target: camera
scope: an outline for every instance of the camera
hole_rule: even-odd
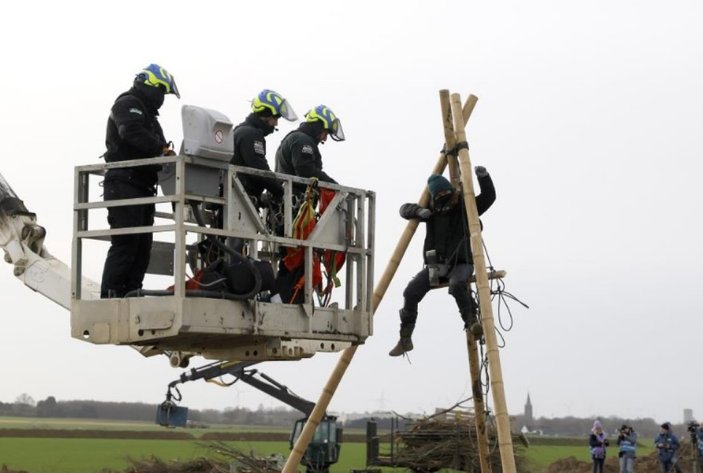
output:
[[[700,426],[697,422],[693,421],[690,421],[687,425],[687,431],[693,434],[695,434]]]

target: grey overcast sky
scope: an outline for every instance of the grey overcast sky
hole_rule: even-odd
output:
[[[183,98],[167,97],[160,119],[169,140],[181,142],[180,105],[193,104],[218,110],[237,123],[248,113],[248,102],[261,88],[271,88],[286,96],[299,115],[320,102],[330,106],[342,120],[348,141],[322,146],[325,170],[342,183],[378,192],[376,276],[381,274],[404,224],[397,212],[400,203],[417,200],[443,141],[437,92],[443,88],[480,97],[468,130],[472,162],[489,168],[497,188],[498,200],[483,219],[485,242],[495,265],[508,271],[507,289],[530,305],[529,311],[513,305],[514,324],[500,353],[509,412],[520,414],[529,391],[537,416],[599,416],[651,417],[680,423],[684,407],[703,417],[700,370],[703,319],[699,291],[703,270],[700,181],[703,173],[703,4],[697,1],[469,1],[337,2],[272,0],[267,2],[11,2],[4,6],[0,29],[0,96],[1,172],[48,231],[47,248],[59,258],[70,262],[73,166],[100,162],[109,107],[141,68],[155,61],[174,74]],[[36,398],[161,402],[167,383],[180,375],[161,357],[146,360],[128,348],[90,345],[70,338],[69,313],[21,285],[7,265],[0,267],[0,356],[0,401],[9,402],[25,392]],[[395,341],[404,285],[421,266],[421,228],[377,312],[374,336],[359,350],[330,407],[337,412],[384,410],[427,412],[456,403],[470,394],[466,350],[458,312],[445,290],[433,292],[422,302],[411,362],[386,356]],[[316,400],[339,355],[327,353],[299,363],[263,363],[260,368],[307,398]],[[194,408],[280,405],[245,385],[223,389],[201,382],[183,387],[184,403]],[[107,245],[96,245],[87,265],[88,276],[98,280]],[[281,137],[296,125],[283,121],[267,147],[274,151]]]

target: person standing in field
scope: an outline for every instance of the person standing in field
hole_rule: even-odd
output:
[[[696,443],[696,448],[698,453],[699,471],[703,471],[703,426],[699,425],[698,426],[695,431]]]
[[[593,473],[604,473],[604,463],[606,456],[606,449],[609,445],[609,442],[604,431],[601,422],[595,419],[589,439],[589,444],[591,455],[593,462]]]
[[[681,473],[681,469],[678,464],[677,451],[680,445],[678,438],[671,430],[671,423],[666,422],[660,426],[660,432],[654,441],[654,445],[658,452],[658,457],[662,473],[668,473],[674,469],[677,473]]]
[[[620,473],[634,473],[634,466],[636,455],[637,434],[631,426],[622,425],[616,442],[619,447],[619,451],[618,453],[619,459]]]

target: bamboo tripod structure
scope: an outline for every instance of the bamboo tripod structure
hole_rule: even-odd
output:
[[[481,473],[491,473],[490,451],[486,426],[486,411],[480,377],[480,360],[477,346],[479,342],[468,327],[465,331],[472,390],[472,397],[474,408],[474,420],[477,437],[479,464]],[[461,189],[461,175],[455,149],[456,144],[459,140],[456,136],[453,122],[449,90],[444,89],[439,92],[446,148],[444,150],[453,150],[446,156],[449,168],[450,181],[454,189]]]
[[[353,346],[343,351],[320,396],[289,456],[283,468],[281,473],[295,473],[300,462],[341,380],[356,352],[358,346]],[[374,312],[381,302],[419,224],[418,220],[410,220],[406,225],[382,276],[374,291],[372,302],[372,308]],[[459,102],[459,108],[455,110],[454,95],[460,100],[458,94],[452,95],[451,111],[454,118],[454,127],[460,130],[462,134],[457,133],[456,141],[465,141],[464,129],[476,104],[477,98],[471,94],[462,108]],[[501,457],[504,473],[514,473],[515,469],[509,425],[507,424],[508,440],[510,444],[510,457],[513,465],[512,469],[506,469],[506,463],[503,459],[503,447],[501,451]],[[442,174],[447,164],[446,154],[442,153],[438,159],[432,171],[433,174]],[[485,283],[476,285],[488,291],[488,276],[485,270],[485,262],[481,248],[482,275]],[[426,207],[429,202],[429,191],[425,186],[418,202],[420,206]],[[490,294],[486,297],[481,297],[482,305],[488,304],[490,310]],[[472,199],[474,213],[478,220],[475,202]],[[466,153],[465,160],[468,164],[470,170],[470,162]],[[499,430],[499,445],[502,447],[501,435]],[[493,331],[492,313],[490,319],[490,326]],[[484,318],[484,331],[488,328]],[[495,335],[492,331],[493,342],[496,343]],[[466,200],[467,196],[465,187],[464,197]],[[451,149],[446,144],[444,149]],[[473,230],[472,232],[472,248],[473,246]]]
[[[343,351],[319,398],[289,456],[283,468],[281,473],[295,473],[300,462],[338,386],[340,381],[356,352],[357,346],[353,346]],[[383,274],[374,291],[372,302],[372,309],[374,313],[382,300],[419,224],[419,220],[409,220],[396,246]],[[470,95],[461,112],[463,124],[467,123],[469,119],[477,101],[477,97]],[[446,157],[442,152],[431,173],[442,174],[446,166]],[[425,186],[418,201],[419,206],[427,207],[430,198],[428,190]]]

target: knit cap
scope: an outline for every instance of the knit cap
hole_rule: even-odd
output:
[[[436,174],[432,174],[428,179],[427,184],[430,195],[434,198],[439,192],[447,190],[452,190],[452,186],[450,182],[446,178],[441,175]]]

